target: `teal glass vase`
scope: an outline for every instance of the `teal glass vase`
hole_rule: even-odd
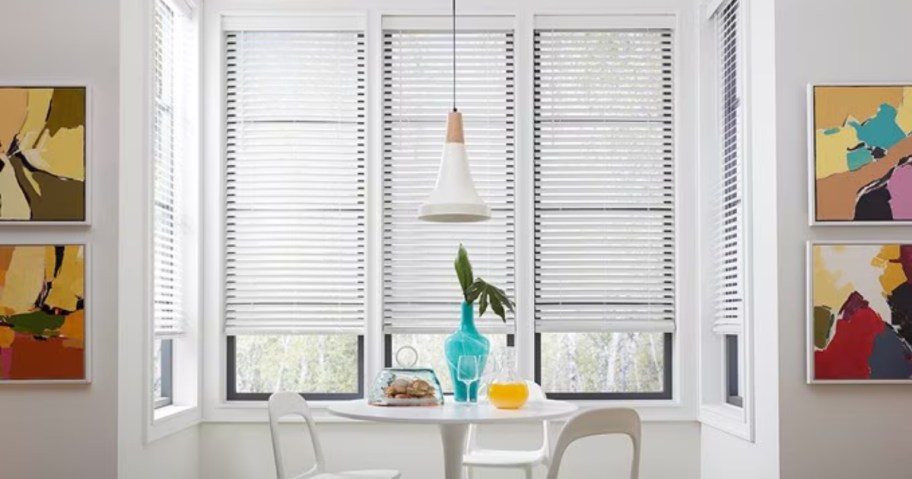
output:
[[[490,341],[480,334],[475,325],[473,304],[462,302],[461,307],[461,320],[459,328],[445,340],[445,353],[450,374],[454,387],[454,399],[458,402],[476,402],[477,398],[480,380],[471,383],[471,387],[467,390],[466,385],[459,380],[457,373],[457,365],[460,356],[478,356],[479,376],[483,375],[490,348]]]

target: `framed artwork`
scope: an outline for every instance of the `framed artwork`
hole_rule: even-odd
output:
[[[86,313],[86,246],[79,244],[53,245],[0,245],[0,383],[43,382],[69,382],[84,383],[90,380],[89,354],[90,330]]]
[[[0,86],[0,224],[87,224],[87,149],[86,132],[89,115],[88,89],[84,86]]]
[[[812,225],[912,224],[912,83],[908,84],[860,85],[810,85],[809,90],[809,111],[810,201],[810,221]]]
[[[808,383],[912,383],[912,259],[912,244],[888,243],[808,243]]]

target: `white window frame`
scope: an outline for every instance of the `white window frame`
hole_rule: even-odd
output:
[[[202,415],[200,382],[202,361],[200,342],[202,321],[199,309],[199,263],[185,261],[183,288],[185,293],[183,333],[171,339],[174,350],[171,404],[157,408],[153,395],[153,296],[153,162],[152,131],[154,119],[153,65],[154,15],[157,0],[144,0],[123,12],[124,27],[121,54],[121,145],[119,219],[119,279],[122,285],[134,285],[119,290],[119,313],[121,318],[134,318],[136,321],[121,321],[119,331],[119,363],[118,382],[121,419],[136,418],[144,442],[149,443],[194,426],[200,422]],[[199,199],[199,143],[190,143],[188,159],[181,161],[184,188],[180,200],[184,208],[182,243],[188,258],[197,258],[200,246],[198,233]],[[188,138],[196,138],[199,128],[198,65],[193,59],[198,58],[199,16],[195,4],[187,0],[162,0],[171,6],[176,14],[185,14],[190,40],[187,44],[190,57],[188,79]]]
[[[344,16],[312,15],[305,16],[289,15],[238,16],[228,14],[222,18],[221,42],[226,43],[226,34],[237,37],[237,54],[243,57],[244,35],[268,32],[291,32],[298,31],[306,33],[322,32],[341,33],[349,40],[365,31],[364,19],[356,15]],[[219,331],[223,336],[226,357],[238,345],[240,337],[256,335],[290,336],[312,334],[336,334],[357,338],[359,358],[364,352],[364,329],[360,319],[337,327],[325,324],[314,325],[314,317],[298,318],[298,324],[279,324],[269,321],[251,327],[249,318],[229,314],[226,324],[219,325]],[[227,366],[232,367],[225,379],[225,402],[265,400],[271,392],[250,392],[237,390],[238,370],[237,362],[228,361]],[[310,392],[304,394],[310,402],[344,400],[363,396],[366,374],[358,379],[356,390],[341,392]],[[227,168],[223,166],[221,174],[222,182],[222,211],[227,211],[226,205],[229,201]],[[223,270],[219,283],[223,300],[228,296],[228,274]],[[366,256],[366,239],[348,251]],[[237,66],[239,92],[243,89],[244,68]],[[227,232],[229,214],[224,212],[220,218],[220,227]],[[356,304],[366,310],[367,298],[357,301],[347,300],[346,305]],[[366,149],[365,154],[354,160],[358,167],[366,167]],[[226,246],[221,244],[222,261],[229,257]],[[239,167],[244,165],[244,157],[231,158]],[[358,375],[363,373],[363,362],[356,361]],[[227,81],[229,71],[227,66],[223,65],[222,73]],[[219,118],[220,125],[226,125],[227,114]],[[366,130],[358,141],[367,141]],[[366,114],[366,106],[358,108],[359,112]],[[243,285],[237,285],[235,291],[243,291]],[[239,273],[234,280],[244,280]],[[225,113],[229,102],[225,96]],[[367,120],[359,120],[365,128]],[[244,141],[242,134],[235,141]],[[367,194],[358,187],[359,193]],[[280,290],[284,299],[285,290]],[[358,43],[365,45],[362,38]],[[365,266],[360,263],[354,268]],[[227,154],[225,164],[229,164]]]
[[[516,223],[517,234],[516,241],[516,318],[531,318],[534,307],[533,168],[529,159],[533,148],[533,33],[537,22],[555,22],[565,27],[609,28],[666,25],[674,30],[675,71],[674,82],[676,138],[675,144],[678,245],[677,250],[678,317],[672,354],[673,382],[672,400],[575,400],[580,406],[636,406],[646,420],[695,420],[697,416],[696,332],[697,296],[696,222],[697,218],[696,125],[696,116],[682,120],[683,112],[696,112],[696,62],[678,52],[697,49],[692,34],[696,22],[691,11],[682,7],[654,8],[597,8],[583,0],[560,6],[543,0],[515,1],[493,7],[482,1],[460,5],[460,23],[471,17],[508,17],[514,24],[516,83],[515,97]],[[382,79],[383,26],[388,17],[438,17],[439,23],[449,18],[449,5],[421,6],[405,11],[393,1],[350,0],[341,4],[352,9],[339,11],[339,3],[302,8],[271,0],[252,9],[242,0],[218,0],[207,4],[204,21],[205,119],[205,176],[203,228],[205,289],[204,294],[205,334],[204,418],[213,421],[264,421],[265,403],[226,401],[226,355],[222,319],[222,246],[224,181],[223,155],[224,149],[224,67],[222,37],[226,22],[249,21],[270,23],[269,17],[283,17],[284,28],[307,19],[325,22],[334,18],[359,17],[364,21],[367,59],[367,116],[368,140],[367,191],[367,318],[364,373],[366,385],[384,367],[382,287],[382,122],[383,116]],[[535,331],[530,320],[528,326],[517,329],[515,339],[519,374],[533,378]],[[327,402],[309,402],[323,420],[336,421],[324,411]]]
[[[748,441],[754,441],[753,340],[753,328],[752,273],[754,232],[751,219],[753,214],[750,136],[749,62],[746,57],[749,53],[749,0],[739,0],[737,77],[741,105],[739,122],[742,162],[743,259],[742,283],[743,291],[743,318],[738,332],[724,327],[722,331],[713,331],[715,315],[713,292],[714,225],[713,217],[717,201],[712,192],[715,187],[715,179],[703,189],[700,208],[704,213],[701,221],[702,251],[700,362],[701,375],[699,420],[704,424]],[[722,147],[718,137],[722,99],[720,81],[718,33],[715,20],[717,11],[729,4],[729,0],[705,0],[701,5],[700,41],[703,60],[701,67],[701,153],[702,167],[708,171],[704,178],[715,178],[719,168]],[[739,406],[729,403],[727,395],[727,369],[726,336],[734,334],[738,339],[738,388],[743,403]]]
[[[681,236],[679,229],[682,225],[679,217],[681,196],[677,186],[681,183],[681,166],[678,161],[678,113],[677,62],[679,58],[676,22],[673,18],[662,16],[643,16],[621,17],[613,16],[537,15],[534,20],[534,30],[551,31],[572,30],[576,29],[597,31],[601,30],[652,29],[671,31],[672,37],[672,67],[673,71],[672,86],[673,116],[671,120],[673,150],[671,156],[675,184],[673,197],[674,237],[675,250],[672,255],[675,266],[675,317],[668,332],[669,325],[662,323],[644,325],[638,328],[631,326],[619,326],[617,332],[663,332],[663,359],[666,361],[663,380],[665,388],[660,392],[634,393],[623,392],[611,393],[602,391],[588,392],[550,392],[554,397],[578,401],[605,402],[617,402],[623,399],[610,399],[613,395],[634,397],[626,400],[643,403],[673,401],[676,397],[676,383],[674,370],[677,366],[675,355],[678,330],[676,328],[681,288]],[[555,326],[547,320],[536,325],[535,332],[539,345],[543,335],[551,333],[573,332],[587,332],[574,329],[574,326]],[[540,378],[542,366],[541,347],[536,347],[536,380]],[[533,227],[533,242],[536,233]],[[533,297],[533,306],[532,313],[535,314]],[[646,399],[651,396],[660,398]],[[535,222],[534,216],[530,221]],[[667,338],[671,338],[670,345]]]

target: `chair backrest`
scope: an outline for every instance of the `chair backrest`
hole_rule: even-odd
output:
[[[296,479],[308,477],[316,473],[323,472],[325,464],[323,453],[316,431],[315,424],[308,405],[303,397],[296,393],[286,392],[279,392],[271,395],[268,402],[270,428],[277,474],[277,479]],[[311,469],[299,475],[289,476],[285,468],[282,452],[281,441],[279,435],[279,420],[288,416],[297,416],[305,420],[307,430],[309,434],[313,448],[315,463]]]
[[[527,402],[534,402],[545,401],[547,398],[541,386],[535,382],[530,380],[525,380],[528,390],[528,398]],[[468,431],[465,452],[469,453],[477,449],[477,427],[473,424],[471,424]],[[550,433],[547,421],[543,421],[542,426],[543,437],[541,449],[547,461],[550,451]]]
[[[570,444],[579,439],[598,435],[621,434],[629,436],[633,445],[633,454],[630,479],[639,479],[639,472],[641,437],[641,425],[639,416],[635,410],[623,408],[599,408],[585,411],[577,414],[566,423],[559,435],[548,474],[547,479],[557,479],[563,455]]]

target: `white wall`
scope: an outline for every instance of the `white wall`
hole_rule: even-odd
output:
[[[92,227],[3,227],[0,231],[0,242],[37,241],[51,243],[87,241],[91,244],[89,269],[92,273],[88,317],[92,324],[92,348],[93,380],[91,385],[64,386],[0,385],[0,475],[5,479],[39,479],[60,477],[109,479],[115,477],[117,444],[116,425],[117,395],[117,303],[118,277],[116,258],[117,243],[118,145],[118,0],[85,0],[77,2],[53,0],[3,0],[0,4],[0,18],[4,19],[0,33],[0,82],[14,84],[29,82],[52,84],[56,81],[86,82],[91,88],[92,118],[87,131],[91,156],[87,159],[92,165],[87,185],[91,190]]]
[[[403,472],[403,479],[417,479],[441,477],[443,460],[438,431],[434,426],[395,426],[360,423],[322,423],[318,427],[330,470],[345,468],[396,468]],[[203,479],[261,479],[275,475],[268,425],[263,424],[236,424],[214,423],[202,426]],[[641,479],[665,479],[669,478],[694,479],[699,477],[699,458],[698,425],[691,422],[679,423],[644,423]],[[631,448],[625,437],[587,439],[568,449],[561,478],[595,477],[594,471],[605,471],[600,477],[628,477]],[[534,449],[540,445],[540,428],[523,425],[480,430],[481,446],[489,447]],[[478,479],[522,477],[519,471],[479,470]],[[296,425],[288,424],[288,445],[308,446],[304,441],[294,442]],[[295,468],[309,465],[309,457],[296,457],[292,454],[290,465]],[[544,471],[540,468],[535,478],[544,478]]]
[[[912,65],[907,41],[909,20],[912,16],[912,3],[904,0],[871,0],[864,2],[821,0],[781,0],[776,2],[778,171],[779,205],[780,334],[781,462],[783,479],[819,477],[831,479],[909,477],[909,431],[912,426],[912,416],[906,414],[912,395],[908,386],[810,386],[805,384],[805,240],[909,239],[912,229],[904,227],[843,227],[809,228],[807,215],[806,87],[809,82],[912,81]]]
[[[120,132],[120,0],[86,0],[78,2],[54,0],[3,0],[0,4],[0,17],[5,21],[0,33],[0,82],[12,84],[26,83],[85,82],[91,89],[91,118],[88,129],[92,227],[4,227],[0,235],[1,242],[38,241],[51,243],[84,241],[90,244],[89,320],[92,325],[92,384],[73,386],[28,386],[4,385],[0,389],[0,420],[0,477],[7,479],[40,479],[56,477],[107,479],[118,477],[118,463],[126,464],[119,477],[134,479],[165,477],[183,479],[197,478],[199,430],[195,428],[148,445],[143,445],[142,417],[136,384],[117,378],[134,377],[142,368],[142,349],[126,343],[127,354],[118,356],[118,334],[136,327],[137,315],[117,311],[120,285],[136,285],[119,277],[117,256],[118,246],[118,186],[122,163]],[[118,422],[118,406],[123,408],[131,420]],[[127,401],[119,400],[118,390],[127,392]],[[128,142],[136,138],[124,135]]]

